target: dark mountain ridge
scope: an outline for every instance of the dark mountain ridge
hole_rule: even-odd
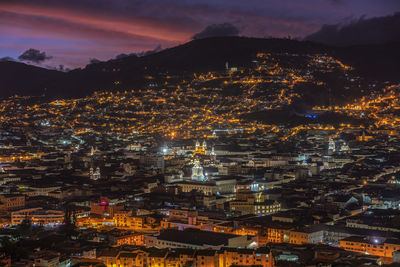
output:
[[[286,39],[268,39],[237,37],[216,37],[204,39],[195,40],[176,47],[170,48],[157,53],[141,57],[131,56],[88,65],[82,69],[76,69],[66,73],[41,68],[15,62],[0,62],[0,92],[2,97],[7,97],[14,94],[27,95],[45,95],[51,97],[79,97],[91,94],[93,91],[106,90],[125,90],[140,89],[148,85],[145,77],[150,75],[156,77],[159,73],[182,74],[191,74],[195,72],[220,71],[224,69],[226,61],[231,66],[247,67],[258,52],[277,52],[281,53],[314,54],[325,53],[341,60],[346,64],[353,66],[363,76],[369,79],[400,81],[399,71],[400,67],[400,55],[399,44],[395,43],[380,45],[373,45],[342,47],[335,47],[311,42]]]
[[[8,61],[4,62],[0,62],[0,98],[8,97],[15,94],[24,95],[39,95],[56,92],[57,90],[57,84],[65,78],[66,73],[47,69],[12,61]]]

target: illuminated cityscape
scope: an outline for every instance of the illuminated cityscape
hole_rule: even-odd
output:
[[[123,55],[107,61],[92,59],[86,67],[69,70],[40,64],[53,58],[42,51],[26,64],[26,58],[37,52],[28,49],[17,59],[0,59],[0,88],[3,92],[0,105],[0,266],[111,266],[175,267],[182,266],[211,267],[248,266],[398,266],[400,259],[400,100],[399,62],[398,43],[331,43],[321,41],[327,26],[298,40],[287,38],[258,38],[237,37],[240,27],[226,23],[212,25],[192,36],[193,40],[178,46],[173,41],[168,48]],[[25,12],[45,16],[31,4],[6,2],[0,5],[0,12]],[[61,6],[54,6],[55,17],[67,20],[71,15]],[[154,28],[151,38],[166,38],[170,31]],[[122,19],[113,18],[123,34],[126,26]],[[152,27],[135,17],[135,25]],[[367,56],[383,59],[365,64]],[[377,23],[378,18],[353,23]],[[104,37],[111,23],[104,20]],[[207,36],[216,27],[216,34]],[[132,38],[126,33],[124,39]]]

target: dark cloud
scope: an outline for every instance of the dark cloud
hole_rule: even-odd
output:
[[[400,42],[400,12],[389,16],[366,19],[364,15],[361,18],[345,24],[325,25],[318,31],[306,37],[306,40],[334,45],[347,45],[370,44],[374,44],[390,42]]]
[[[42,52],[36,49],[31,48],[27,50],[18,57],[19,60],[24,61],[28,61],[36,63],[40,63],[52,58],[51,56],[46,55],[46,53],[44,51]]]
[[[89,61],[89,64],[97,64],[101,62],[100,60],[95,58],[91,58]]]
[[[130,54],[124,53],[119,54],[113,59],[117,60],[122,59],[128,57],[140,57],[149,55],[154,54],[163,50],[161,44],[159,44],[153,49],[139,52],[135,53],[128,53]],[[95,64],[101,62],[101,61],[95,58],[90,59],[90,64]]]
[[[162,51],[162,47],[160,43],[157,47],[152,50],[145,51],[137,53],[136,55],[140,57],[143,56],[145,56],[157,53],[161,51]]]
[[[122,59],[128,57],[135,57],[139,56],[135,53],[125,54],[127,53],[120,53],[122,54],[118,54],[115,58],[117,60]]]
[[[117,59],[122,59],[127,57],[130,55],[123,53],[122,53],[118,55],[114,58],[116,59],[119,60]]]
[[[67,68],[62,64],[60,64],[56,70],[63,72],[69,72],[70,70],[71,69]]]
[[[205,29],[198,33],[192,36],[192,39],[201,39],[210,37],[223,36],[236,36],[240,33],[237,27],[229,23],[224,23],[222,24],[213,24],[206,27]]]

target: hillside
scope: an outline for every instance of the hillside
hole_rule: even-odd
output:
[[[14,94],[25,95],[41,95],[49,92],[52,93],[57,91],[57,84],[64,79],[65,73],[53,70],[50,70],[17,62],[8,61],[6,62],[0,62],[0,93],[1,97],[7,97]]]
[[[316,54],[325,53],[335,57],[352,66],[363,76],[369,79],[400,81],[400,76],[397,72],[400,68],[400,52],[397,48],[399,44],[376,45],[345,47],[333,47],[315,43],[284,39],[264,39],[237,37],[218,37],[191,41],[182,45],[164,50],[158,53],[142,57],[130,56],[125,58],[89,65],[83,69],[78,69],[65,73],[49,70],[14,62],[0,62],[0,86],[1,96],[6,97],[16,93],[26,95],[40,95],[44,93],[51,97],[75,97],[87,95],[97,90],[126,90],[143,88],[147,83],[144,77],[149,75],[157,77],[159,73],[168,73],[181,75],[209,71],[223,70],[227,61],[232,66],[247,66],[258,52],[279,52]]]

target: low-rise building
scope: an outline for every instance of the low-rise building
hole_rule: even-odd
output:
[[[276,213],[280,211],[281,209],[281,205],[279,202],[271,200],[266,200],[259,202],[258,202],[253,198],[249,198],[245,200],[236,200],[229,202],[230,210],[233,211],[239,212],[243,215],[251,214],[263,216],[263,215],[267,215]]]
[[[128,211],[116,211],[114,214],[115,226],[119,228],[129,229],[136,230],[142,229],[144,224],[144,217],[134,216],[133,217],[132,212]]]
[[[0,201],[1,205],[0,206],[0,210],[13,210],[20,209],[25,207],[25,196],[20,194],[3,194],[1,195],[0,196]]]
[[[15,225],[21,223],[25,220],[27,220],[34,224],[45,225],[53,225],[60,224],[64,222],[64,212],[57,210],[46,210],[42,208],[33,208],[29,209],[26,209],[15,211],[11,213],[11,224]]]
[[[383,257],[387,257],[392,258],[393,256],[393,252],[400,250],[400,240],[396,239],[386,239],[378,237],[374,238],[366,238],[358,236],[350,236],[340,241],[340,247],[346,250],[366,254]]]

